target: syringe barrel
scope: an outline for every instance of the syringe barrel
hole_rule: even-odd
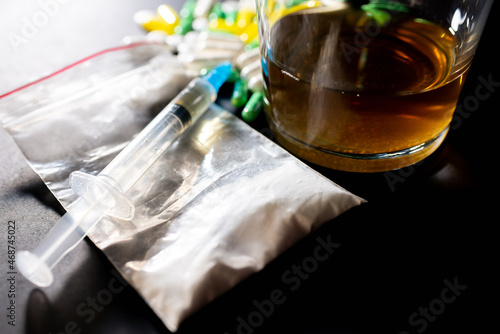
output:
[[[215,101],[217,93],[213,86],[201,77],[194,80],[165,107],[152,122],[147,125],[100,173],[101,176],[105,176],[113,180],[123,193],[127,192],[148,170],[176,139],[183,133],[190,123],[195,122],[208,107]]]

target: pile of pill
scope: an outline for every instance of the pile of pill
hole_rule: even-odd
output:
[[[255,0],[241,0],[237,1],[227,0],[187,0],[178,14],[171,6],[164,4],[160,5],[156,11],[144,10],[137,12],[134,16],[134,21],[147,31],[147,40],[164,43],[168,45],[188,70],[198,71],[203,74],[219,63],[228,60],[233,63],[234,70],[230,80],[234,85],[231,102],[236,108],[241,109],[241,118],[251,123],[257,117],[263,106],[263,79],[261,71],[261,63],[258,46],[258,31]],[[126,43],[134,42],[133,37],[127,37]]]

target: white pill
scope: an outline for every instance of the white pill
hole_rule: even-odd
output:
[[[193,14],[195,18],[206,17],[208,17],[209,14],[211,9],[217,0],[197,0],[194,10]]]
[[[254,48],[241,54],[236,58],[235,63],[236,67],[240,69],[240,70],[245,66],[250,63],[256,60],[256,59],[260,59],[260,55],[259,50],[258,48]]]
[[[174,34],[172,35],[168,35],[166,38],[166,43],[174,47],[178,47],[182,42],[183,44],[183,37],[182,35]]]
[[[258,73],[260,74],[254,76],[249,79],[248,83],[248,87],[250,91],[254,92],[263,90],[263,78],[262,73]]]
[[[238,44],[242,44],[242,43],[238,36],[234,34],[227,33],[214,31],[204,31],[199,33],[199,37],[200,39],[211,40],[217,40],[221,41],[232,42]]]
[[[231,60],[233,55],[217,54],[209,54],[211,55],[203,54],[180,54],[176,57],[183,63],[184,63],[187,68],[194,70],[200,70],[206,68],[210,68],[215,66],[224,61]]]
[[[184,52],[191,51],[193,52],[205,50],[226,50],[235,53],[241,49],[243,45],[238,45],[233,43],[229,43],[221,41],[206,40],[204,41],[199,41],[196,43],[182,43],[178,45],[179,52]]]
[[[182,55],[189,56],[189,55],[200,58],[209,58],[213,57],[220,58],[230,58],[234,57],[234,52],[230,50],[200,50],[197,52],[187,52],[179,53],[179,55]]]
[[[160,43],[167,43],[166,38],[168,35],[165,31],[161,30],[153,30],[146,35],[146,39],[149,41]]]
[[[256,60],[248,64],[241,69],[240,73],[240,77],[245,80],[249,80],[249,78],[253,76],[256,73],[260,73],[261,71],[261,67],[260,60]]]
[[[200,18],[195,18],[192,23],[192,27],[194,31],[200,31],[204,30],[208,28],[208,19],[205,17],[198,17]]]

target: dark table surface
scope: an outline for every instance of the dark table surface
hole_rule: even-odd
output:
[[[497,137],[500,76],[497,65],[498,3],[494,5],[459,102],[463,105],[473,100],[484,79],[495,82],[488,97],[479,101],[451,132],[442,147],[422,163],[388,173],[354,174],[313,167],[338,184],[367,199],[368,203],[356,208],[329,222],[271,263],[264,269],[205,307],[183,323],[177,333],[424,333],[479,333],[495,324],[498,317],[496,292],[498,281],[494,268],[498,266],[495,226],[498,222],[497,204],[498,190]],[[0,310],[0,333],[168,333],[167,329],[134,290],[130,287],[115,295],[110,303],[96,311],[94,319],[88,323],[76,314],[77,307],[106,287],[113,275],[113,268],[103,254],[87,239],[65,257],[54,270],[58,280],[50,287],[39,290],[18,274],[14,285],[15,298],[9,297],[7,236],[8,222],[15,221],[17,249],[30,249],[37,243],[64,211],[36,174],[28,166],[19,150],[4,130],[0,128]],[[141,9],[155,9],[162,1],[31,0],[22,2],[4,1],[0,6],[0,94],[27,83],[95,52],[120,44],[125,35],[144,34],[132,19],[133,13]],[[313,272],[300,278],[298,289],[287,295],[286,301],[276,306],[251,328],[239,325],[256,311],[255,303],[268,299],[274,289],[283,287],[282,274],[311,255],[316,236],[331,237],[342,246]],[[8,325],[7,308],[13,298],[16,304],[15,326]],[[252,125],[264,134],[270,133],[262,116]],[[182,0],[169,2],[177,11],[182,6]],[[33,30],[27,26],[39,19]]]

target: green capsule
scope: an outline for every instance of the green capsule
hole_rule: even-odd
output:
[[[251,122],[255,120],[257,117],[263,106],[263,93],[259,91],[253,93],[244,108],[241,114],[242,118],[247,122]]]
[[[235,82],[233,92],[231,98],[231,102],[236,108],[242,107],[247,103],[248,99],[248,86],[246,82],[243,80],[239,79]]]
[[[366,4],[368,5],[362,5],[361,7],[365,12],[367,16],[371,18],[376,22],[378,26],[382,26],[382,27],[386,25],[390,22],[391,18],[391,15],[386,11],[370,4]],[[366,25],[366,22],[364,22],[363,25]]]
[[[188,32],[192,30],[192,25],[194,18],[194,10],[196,6],[197,0],[187,0],[184,4],[179,13],[180,18],[179,23],[174,29],[174,34],[184,35]]]
[[[409,12],[408,6],[404,4],[399,3],[398,1],[378,0],[371,0],[369,4],[362,5],[361,8],[367,10],[364,8],[372,8],[383,9],[388,10],[394,12],[400,12],[405,13]]]
[[[218,2],[214,4],[209,15],[209,20],[223,19],[225,18],[225,14],[222,9],[222,4],[219,2]]]
[[[285,6],[288,8],[290,8],[294,6],[298,5],[306,0],[285,0]]]
[[[175,34],[184,35],[193,30],[192,26],[193,20],[181,18],[179,24],[174,28],[174,32]]]
[[[237,19],[238,11],[235,9],[231,8],[227,8],[224,12],[226,23],[229,25],[235,24]]]
[[[258,36],[251,41],[245,45],[244,50],[244,51],[248,51],[258,47],[259,45],[259,41]]]
[[[196,6],[197,1],[195,0],[187,0],[184,4],[179,13],[179,14],[181,18],[191,20],[191,21],[194,20],[194,10]]]
[[[231,68],[231,71],[227,80],[229,82],[235,83],[240,77],[239,72],[235,67]]]

